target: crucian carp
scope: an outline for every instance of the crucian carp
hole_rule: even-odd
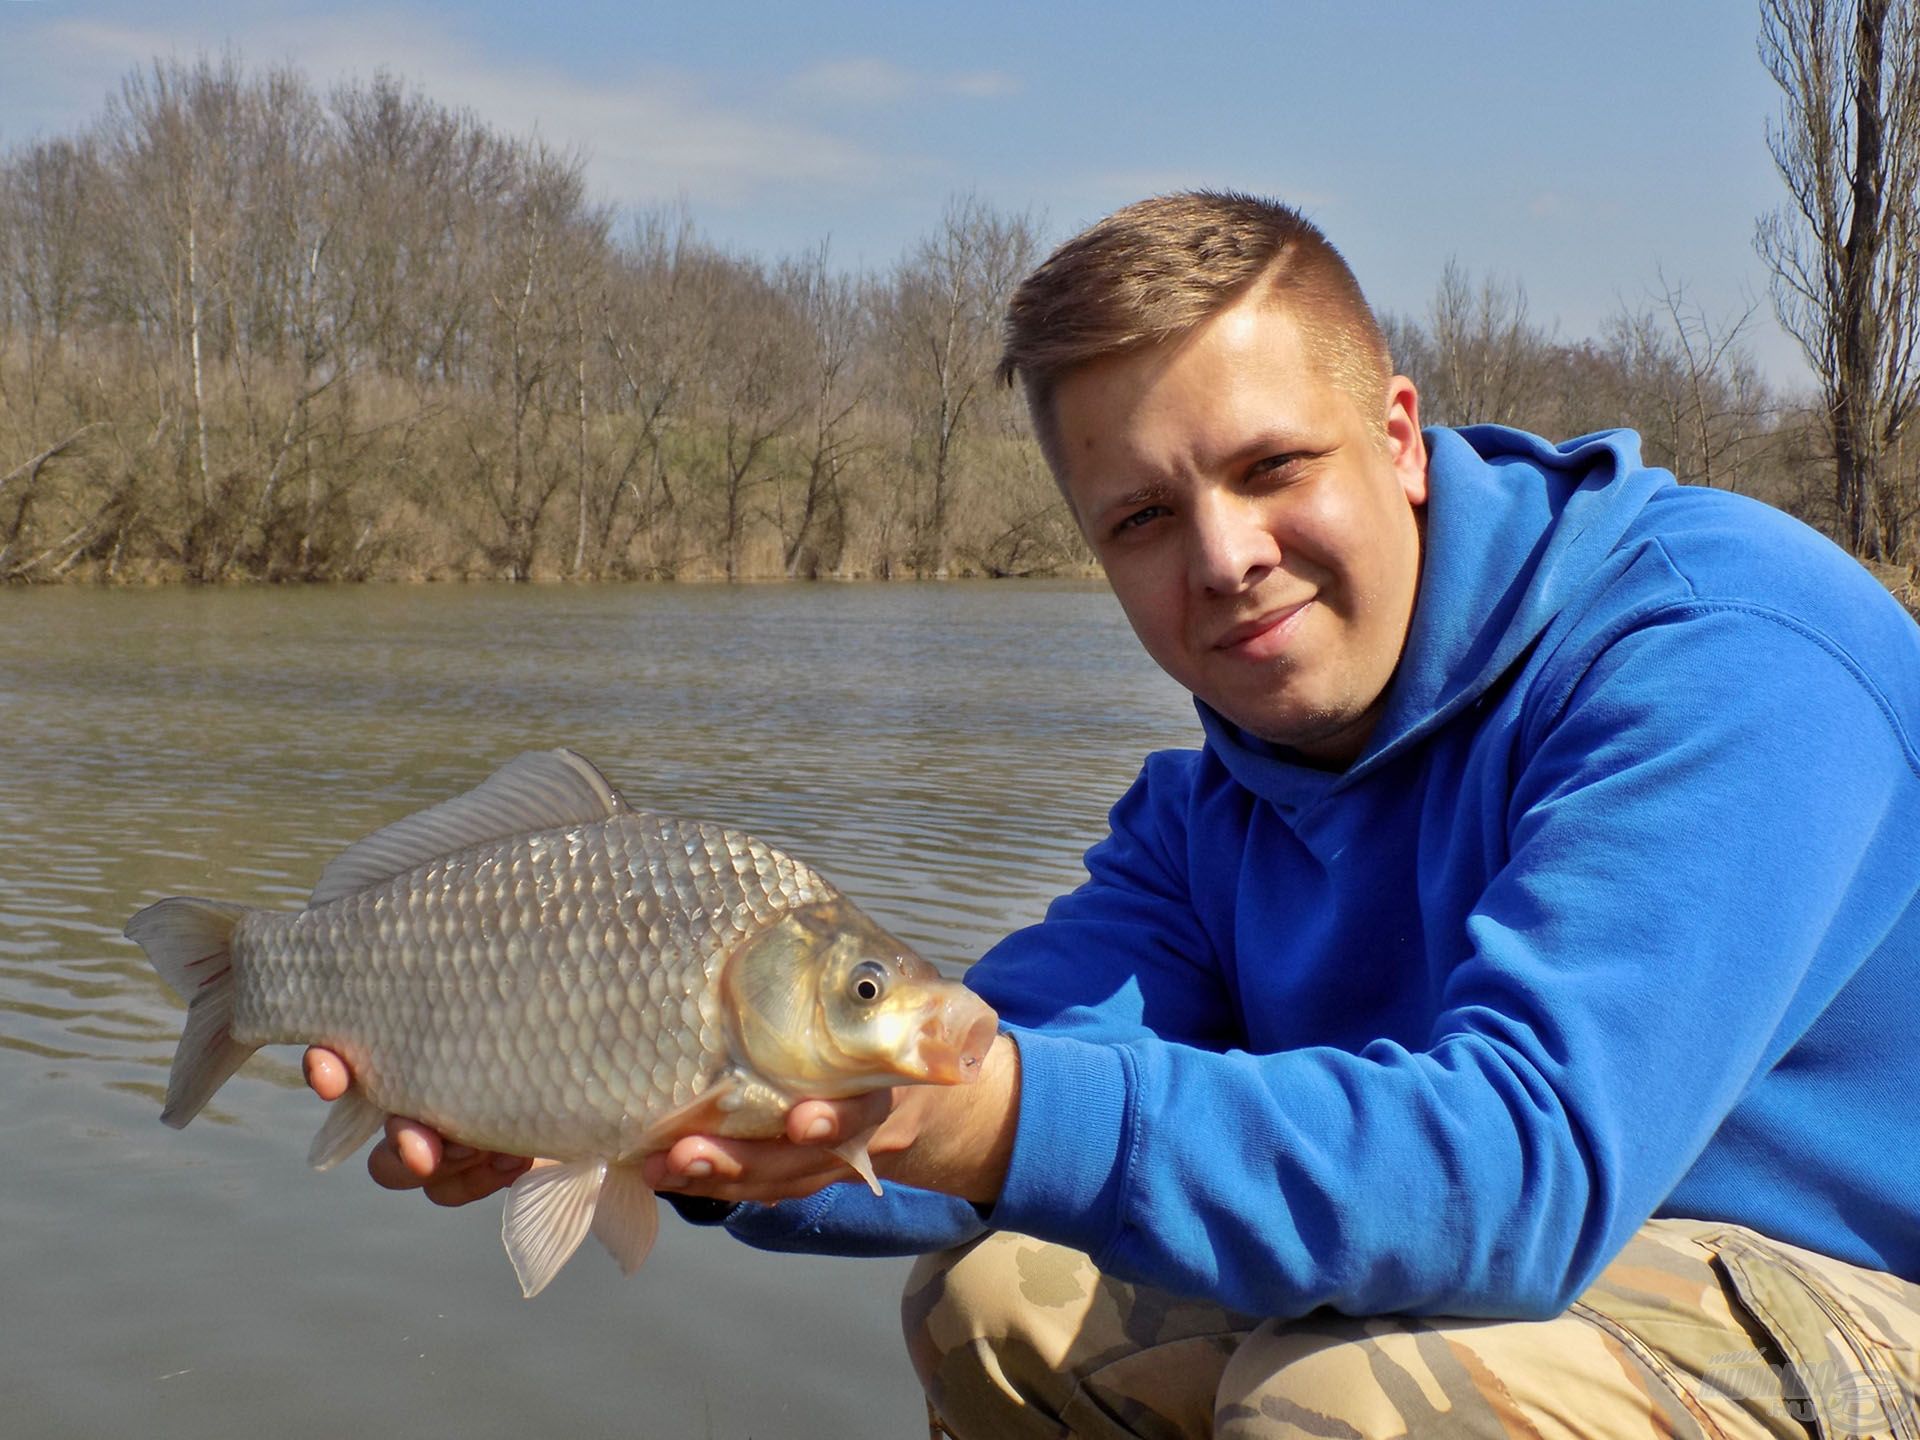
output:
[[[774,1138],[797,1100],[841,1098],[904,1083],[964,1084],[976,1076],[998,1023],[987,1004],[880,929],[811,868],[736,829],[638,811],[581,755],[561,750],[522,754],[470,792],[394,823],[354,844],[325,868],[305,910],[276,912],[185,898],[162,899],[134,915],[125,930],[189,1007],[161,1119],[180,1128],[260,1045],[314,1043],[339,1052],[354,1076],[313,1142],[309,1162],[323,1170],[360,1148],[392,1113],[413,1116],[469,1147],[556,1159],[519,1177],[507,1195],[502,1237],[526,1296],[537,1294],[591,1232],[630,1274],[644,1261],[657,1232],[657,1198],[642,1178],[641,1159],[689,1133]],[[863,1134],[836,1151],[878,1192]]]

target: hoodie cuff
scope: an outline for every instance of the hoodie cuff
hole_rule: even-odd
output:
[[[701,1226],[716,1226],[724,1223],[736,1208],[737,1202],[729,1202],[709,1197],[680,1194],[670,1191],[659,1191],[659,1195],[666,1200],[685,1222]]]
[[[945,1249],[974,1239],[986,1228],[974,1207],[959,1198],[889,1183],[882,1197],[875,1197],[856,1184],[832,1184],[812,1195],[768,1205],[744,1203],[735,1208],[725,1225],[733,1237],[763,1250],[855,1256],[900,1256]]]
[[[1007,1176],[990,1216],[991,1225],[1078,1248],[1097,1258],[1118,1234],[1123,1214],[1123,1186],[1133,1135],[1133,1077],[1129,1053],[1122,1047],[1007,1027],[1019,1050],[1021,1067],[1018,1128]]]
[[[822,1221],[830,1214],[837,1199],[839,1187],[827,1186],[811,1195],[773,1204],[743,1203],[734,1206],[726,1218],[725,1227],[733,1236],[756,1248],[781,1251],[809,1249],[808,1239],[817,1235]]]

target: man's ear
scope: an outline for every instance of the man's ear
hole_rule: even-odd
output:
[[[1419,420],[1417,389],[1410,378],[1395,374],[1388,383],[1385,416],[1385,431],[1387,451],[1410,505],[1423,506],[1428,496],[1427,453]]]

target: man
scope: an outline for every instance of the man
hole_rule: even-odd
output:
[[[1007,1022],[977,1086],[796,1106],[784,1143],[687,1138],[649,1162],[651,1179],[677,1196],[733,1203],[728,1228],[769,1248],[928,1252],[907,1292],[908,1342],[931,1395],[957,1434],[1775,1434],[1912,1433],[1920,1354],[1920,1141],[1912,1110],[1920,950],[1920,631],[1863,571],[1799,524],[1736,496],[1674,486],[1621,432],[1555,445],[1509,430],[1428,431],[1345,264],[1295,211],[1237,195],[1177,195],[1129,207],[1061,247],[1014,298],[1004,371],[1022,380],[1046,457],[1143,645],[1198,701],[1206,748],[1152,756],[1088,860],[1089,882],[980,960],[969,977]],[[524,1162],[447,1152],[421,1127],[395,1122],[373,1172],[453,1203],[498,1188]],[[888,1195],[857,1192],[823,1143],[884,1118],[872,1149]],[[339,1087],[337,1060],[314,1056],[315,1089]]]

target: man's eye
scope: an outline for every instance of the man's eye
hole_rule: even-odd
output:
[[[1129,514],[1121,519],[1113,526],[1112,533],[1117,536],[1125,532],[1136,530],[1167,513],[1164,506],[1151,506]]]
[[[1263,458],[1250,467],[1247,478],[1249,482],[1277,486],[1311,481],[1322,472],[1322,463],[1331,452],[1323,448],[1303,450],[1277,453]]]

